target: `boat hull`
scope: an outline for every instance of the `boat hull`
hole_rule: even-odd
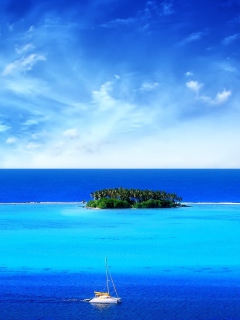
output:
[[[95,304],[114,304],[121,303],[121,299],[120,298],[106,297],[107,298],[103,297],[95,297],[97,298],[93,298],[88,302]]]

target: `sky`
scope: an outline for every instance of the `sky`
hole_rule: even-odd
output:
[[[240,0],[84,0],[1,0],[0,9],[0,168],[240,168],[240,163],[240,67]]]

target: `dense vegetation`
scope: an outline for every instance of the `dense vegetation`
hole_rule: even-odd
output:
[[[140,190],[138,189],[128,189],[120,187],[120,188],[109,189],[105,189],[93,192],[91,195],[94,199],[87,202],[87,207],[104,209],[109,208],[165,208],[176,207],[180,206],[180,202],[183,199],[174,193],[167,193],[164,191]]]

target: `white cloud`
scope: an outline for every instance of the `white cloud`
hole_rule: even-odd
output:
[[[213,100],[211,97],[205,96],[201,96],[198,98],[211,105],[220,105],[224,103],[229,99],[232,94],[231,91],[225,90],[225,89],[222,91],[217,93],[215,98]]]
[[[199,92],[199,91],[203,85],[204,84],[202,84],[197,81],[190,81],[186,83],[186,86],[193,91],[197,93]]]
[[[71,129],[69,129],[65,131],[64,131],[63,135],[68,138],[73,139],[78,137],[78,130],[75,128]]]
[[[189,71],[185,73],[185,76],[189,77],[194,75],[193,74],[191,71]]]
[[[232,94],[230,90],[225,90],[218,92],[215,98],[214,99],[208,96],[203,95],[199,95],[199,92],[203,85],[197,81],[188,81],[190,82],[186,82],[186,86],[197,94],[197,99],[201,100],[211,105],[219,105],[227,101],[231,95]]]
[[[219,104],[223,103],[228,100],[232,93],[230,92],[232,91],[228,91],[224,89],[222,92],[218,92],[216,96],[216,99],[215,100],[217,104]]]
[[[146,134],[133,140],[130,138],[134,131],[126,134],[128,140],[122,137],[115,142],[101,145],[101,148],[97,148],[86,141],[80,148],[74,139],[69,143],[56,142],[46,145],[43,150],[29,145],[27,150],[23,147],[16,158],[16,151],[6,155],[0,159],[1,167],[5,167],[54,168],[117,168],[154,168],[158,167],[167,168],[214,168],[229,167],[229,162],[233,166],[238,167],[240,153],[236,146],[236,139],[240,138],[237,119],[228,118],[224,117],[207,118],[201,117],[191,122],[187,122],[183,121],[170,128],[163,130],[153,131],[151,135]],[[226,130],[221,130],[224,124]]]
[[[27,56],[16,60],[8,64],[4,69],[2,73],[3,76],[7,76],[10,75],[16,71],[22,72],[31,70],[34,65],[37,61],[44,61],[46,60],[45,56],[38,54],[31,54]]]
[[[6,140],[7,145],[8,144],[13,144],[17,142],[17,138],[12,136],[10,137]]]
[[[116,103],[116,101],[111,97],[110,93],[112,90],[112,82],[107,82],[102,85],[101,86],[99,91],[93,91],[92,94],[93,102],[94,104],[99,106],[99,107],[102,111],[110,109],[114,107]]]

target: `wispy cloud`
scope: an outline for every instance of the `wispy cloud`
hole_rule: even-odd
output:
[[[126,19],[122,19],[118,18],[119,19],[112,20],[106,23],[102,24],[101,23],[101,27],[108,28],[123,27],[124,26],[128,27],[134,25],[138,20],[138,19],[131,17],[130,17]]]
[[[161,4],[164,16],[165,15],[170,15],[174,13],[173,7],[173,3],[172,1],[168,1],[166,0],[161,3]]]
[[[23,126],[29,127],[38,125],[41,120],[38,118],[30,118],[23,122]]]
[[[150,25],[161,19],[162,16],[168,16],[174,14],[173,5],[173,0],[163,0],[160,4],[155,0],[149,0],[142,9],[137,10],[135,14],[126,18],[118,18],[107,22],[102,24],[101,27],[107,28],[128,27],[136,26],[139,30],[144,31],[148,31]]]
[[[159,85],[159,83],[157,82],[156,82],[147,81],[143,82],[139,90],[144,92],[145,91],[151,91],[156,89]]]
[[[226,138],[226,147],[222,148],[223,131],[219,122],[224,123],[224,128],[233,134],[228,137],[240,137],[239,122],[239,58],[237,45],[240,37],[238,13],[225,9],[214,0],[214,20],[206,2],[163,0],[129,1],[123,0],[45,2],[32,1],[25,11],[9,13],[3,9],[0,13],[1,23],[0,82],[1,107],[0,114],[0,153],[0,166],[63,167],[173,167],[216,164],[219,158],[227,157],[237,151],[235,145],[230,147]],[[219,145],[219,153],[211,146]],[[235,18],[235,23],[227,23]]]
[[[7,76],[12,74],[15,72],[23,72],[30,71],[33,67],[38,61],[45,61],[46,59],[44,55],[38,54],[30,54],[29,56],[23,57],[12,62],[6,65],[2,73],[3,76]]]
[[[223,39],[223,44],[225,45],[229,45],[233,42],[234,42],[240,38],[240,34],[236,34],[229,36]]]
[[[219,62],[218,65],[222,70],[227,72],[238,74],[239,72],[238,67],[239,66],[235,64],[234,61],[224,61],[226,60]]]
[[[36,48],[35,47],[33,44],[29,43],[27,44],[26,44],[22,46],[16,46],[15,49],[18,54],[23,54]]]
[[[190,34],[181,41],[179,42],[178,43],[179,46],[183,46],[188,44],[194,42],[201,40],[204,34],[203,32],[195,32]]]
[[[73,139],[77,138],[79,136],[78,131],[76,128],[71,128],[73,129],[68,129],[65,131],[64,131],[63,135],[68,138]]]
[[[238,15],[238,16],[233,18],[229,21],[228,22],[229,25],[232,26],[233,26],[240,23],[240,15]]]
[[[40,146],[39,144],[32,142],[30,142],[26,144],[25,147],[26,149],[31,151],[32,150],[38,149]]]
[[[11,128],[7,125],[3,124],[0,122],[0,132],[4,132],[10,129]]]

